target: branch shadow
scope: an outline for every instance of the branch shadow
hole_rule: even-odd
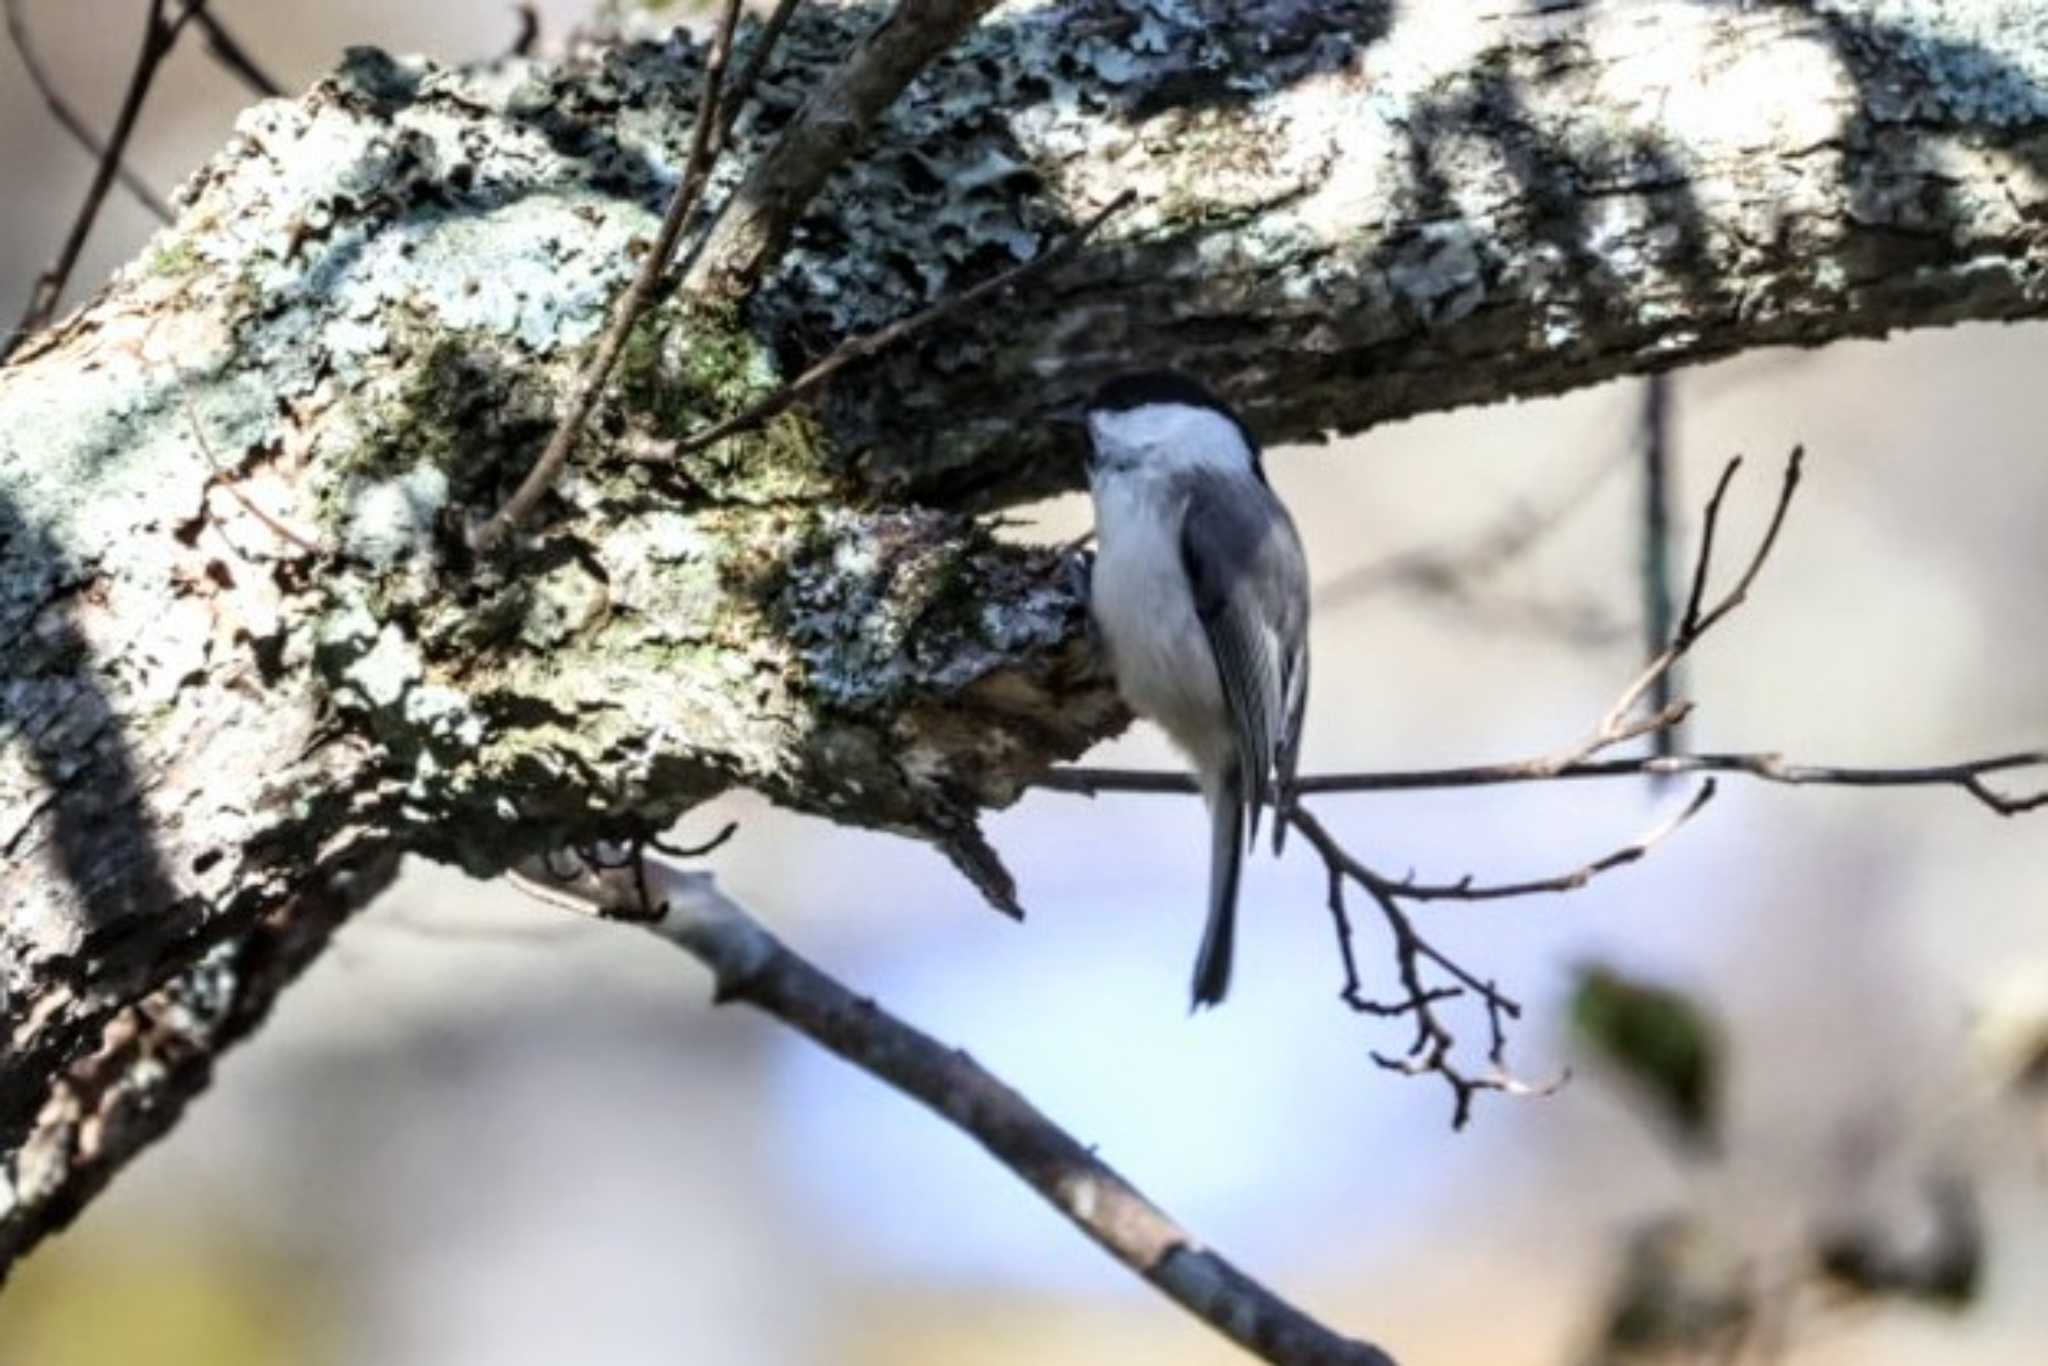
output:
[[[5,989],[25,965],[14,957],[23,949],[61,944],[99,983],[147,968],[161,944],[156,936],[184,899],[159,850],[158,838],[144,807],[145,786],[125,732],[110,673],[120,662],[96,659],[85,618],[106,604],[100,576],[91,566],[78,563],[0,485],[0,672],[7,704],[0,721],[0,778],[9,815],[24,815],[0,840],[0,901],[6,908],[0,927],[7,968],[0,976],[0,1016],[9,1038],[35,1037],[25,1025],[40,1001],[9,998]],[[45,1095],[46,1076],[16,1057],[0,1073],[0,1150],[18,1141]],[[38,863],[69,885],[83,918],[72,926],[14,920],[33,904],[27,890]]]

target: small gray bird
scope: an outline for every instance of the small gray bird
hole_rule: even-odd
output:
[[[1304,555],[1292,519],[1265,480],[1257,441],[1230,409],[1200,383],[1180,373],[1155,371],[1126,374],[1105,383],[1079,412],[1087,432],[1098,549],[1090,587],[1091,612],[1124,699],[1134,712],[1158,722],[1193,764],[1211,816],[1212,838],[1208,916],[1193,975],[1193,1006],[1218,1004],[1229,987],[1241,854],[1256,838],[1261,808],[1275,804],[1274,849],[1281,849],[1296,768],[1308,679],[1308,581]]]

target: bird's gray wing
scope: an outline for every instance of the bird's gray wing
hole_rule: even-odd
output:
[[[1260,810],[1273,796],[1276,775],[1283,801],[1292,780],[1306,686],[1306,571],[1299,540],[1284,508],[1263,482],[1220,475],[1191,475],[1179,547],[1198,616],[1206,631],[1235,733],[1243,780],[1240,789],[1249,817],[1247,840],[1255,839]]]

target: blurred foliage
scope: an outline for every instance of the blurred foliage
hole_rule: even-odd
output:
[[[246,1244],[158,1241],[138,1233],[131,1221],[117,1239],[75,1232],[48,1245],[16,1269],[0,1300],[0,1366],[304,1366],[322,1359],[329,1285],[316,1266],[281,1262]]]
[[[1925,1219],[1922,1228],[1901,1231],[1896,1222],[1869,1218],[1823,1230],[1817,1240],[1816,1252],[1821,1270],[1841,1289],[1868,1296],[1896,1296],[1954,1310],[1970,1306],[1981,1290],[1986,1238],[1974,1182],[1959,1173],[1948,1173],[1929,1180],[1925,1188]]]
[[[1732,1359],[1751,1334],[1758,1312],[1751,1268],[1742,1253],[1693,1219],[1676,1217],[1650,1221],[1629,1237],[1615,1288],[1597,1330],[1593,1346],[1579,1358],[1588,1366],[1646,1366],[1650,1363],[1682,1363]]]
[[[1711,1153],[1718,1147],[1719,1109],[1726,1050],[1720,1032],[1703,1008],[1680,991],[1631,979],[1597,962],[1579,967],[1569,1010],[1574,1035],[1583,1046],[1629,1080],[1629,1092],[1646,1101],[1688,1149]]]

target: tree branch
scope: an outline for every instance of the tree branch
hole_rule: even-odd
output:
[[[750,1004],[924,1106],[975,1140],[1104,1250],[1186,1310],[1258,1358],[1285,1366],[1393,1366],[1393,1359],[1376,1347],[1340,1336],[1281,1299],[1194,1236],[1020,1094],[965,1055],[894,1017],[869,998],[858,996],[791,950],[717,887],[713,875],[653,863],[650,870],[632,866],[582,867],[570,880],[536,865],[522,878],[559,904],[569,896],[611,918],[633,920],[703,963],[714,974],[716,1002]]]
[[[529,513],[567,464],[581,431],[631,333],[654,298],[683,231],[703,191],[723,142],[713,134],[720,126],[721,87],[741,0],[726,0],[704,66],[699,99],[686,166],[651,247],[643,255],[639,269],[614,306],[609,323],[572,389],[566,410],[538,461],[502,509],[476,531],[472,545],[482,553],[494,549]]]
[[[754,430],[816,391],[845,367],[880,354],[922,332],[987,300],[1014,290],[1017,286],[1072,257],[1084,242],[1111,216],[1128,207],[1136,196],[1127,190],[1096,211],[1052,248],[1023,263],[916,314],[870,333],[848,339],[792,380],[743,411],[681,439],[673,448],[645,458],[662,461],[701,451],[733,435]]]
[[[207,49],[217,62],[242,82],[249,91],[260,98],[279,98],[285,94],[283,87],[262,68],[247,50],[223,24],[209,11],[203,9],[196,12],[195,17],[205,36]]]
[[[2048,768],[2048,749],[1920,767],[1851,767],[1789,762],[1777,753],[1705,753],[1595,760],[1554,769],[1548,760],[1524,760],[1460,767],[1303,775],[1295,786],[1300,795],[1429,790],[1565,780],[1731,773],[1781,785],[1874,788],[1955,786],[2000,815],[2015,815],[2048,806],[2048,791],[2017,796],[1998,793],[1983,780],[1989,775],[2036,767]],[[1052,769],[1032,783],[1042,789],[1092,797],[1107,793],[1195,795],[1199,790],[1189,776],[1181,772],[1068,766]]]
[[[864,146],[874,125],[912,80],[992,9],[996,0],[899,0],[894,9],[860,42],[784,131],[774,149],[756,165],[713,230],[690,275],[689,289],[733,300],[747,295],[778,262],[794,225],[816,199],[829,176]]]
[[[711,322],[666,299],[651,307],[552,497],[546,536],[479,565],[457,530],[491,514],[530,469],[685,165],[700,55],[675,42],[583,48],[516,81],[355,49],[300,98],[260,103],[191,182],[191,209],[138,260],[0,367],[0,889],[0,1181],[34,1185],[42,1113],[117,1018],[256,924],[286,928],[348,851],[397,849],[495,877],[511,861],[598,835],[654,830],[731,785],[834,820],[979,851],[978,815],[1126,724],[1055,555],[998,541],[973,514],[1079,485],[1072,448],[1037,418],[1133,357],[1214,377],[1272,445],[1465,403],[1541,394],[1745,349],[2048,311],[2048,112],[2039,107],[2048,20],[2025,0],[1950,0],[1905,24],[1888,7],[1718,6],[1646,0],[1618,25],[1598,6],[1503,7],[1451,44],[1440,24],[1373,0],[1265,6],[1262,25],[1215,25],[1204,8],[1060,0],[996,12],[926,67],[812,196],[758,290]],[[638,459],[747,408],[818,358],[1028,259],[1127,188],[1141,196],[1123,230],[1088,240],[1050,288],[952,317],[774,421],[668,471]],[[756,169],[876,23],[875,4],[800,6],[728,141]],[[176,410],[187,391],[235,478],[330,557],[263,554],[210,485],[217,475]],[[126,1073],[136,1106],[173,1112],[199,1069]],[[0,1259],[48,1230],[34,1203],[0,1217]]]
[[[729,96],[721,102],[719,137],[721,145],[730,139],[738,119],[749,105],[749,97],[767,64],[789,22],[802,0],[778,0],[777,5],[759,31],[750,48],[747,60],[734,78]]]
[[[4,364],[24,340],[48,325],[110,187],[120,169],[123,156],[156,73],[187,21],[203,10],[207,0],[185,0],[176,14],[166,18],[164,7],[168,0],[146,0],[147,13],[141,47],[117,117],[100,157],[100,161],[56,260],[36,279],[29,302],[12,338],[0,347],[0,364]]]
[[[64,98],[47,72],[28,26],[23,10],[26,0],[4,0],[4,16],[7,29],[20,61],[56,121],[97,161],[104,164],[108,157],[108,147]],[[175,216],[173,210],[140,176],[117,157],[115,161],[120,182],[136,201],[162,223],[170,223]]]

